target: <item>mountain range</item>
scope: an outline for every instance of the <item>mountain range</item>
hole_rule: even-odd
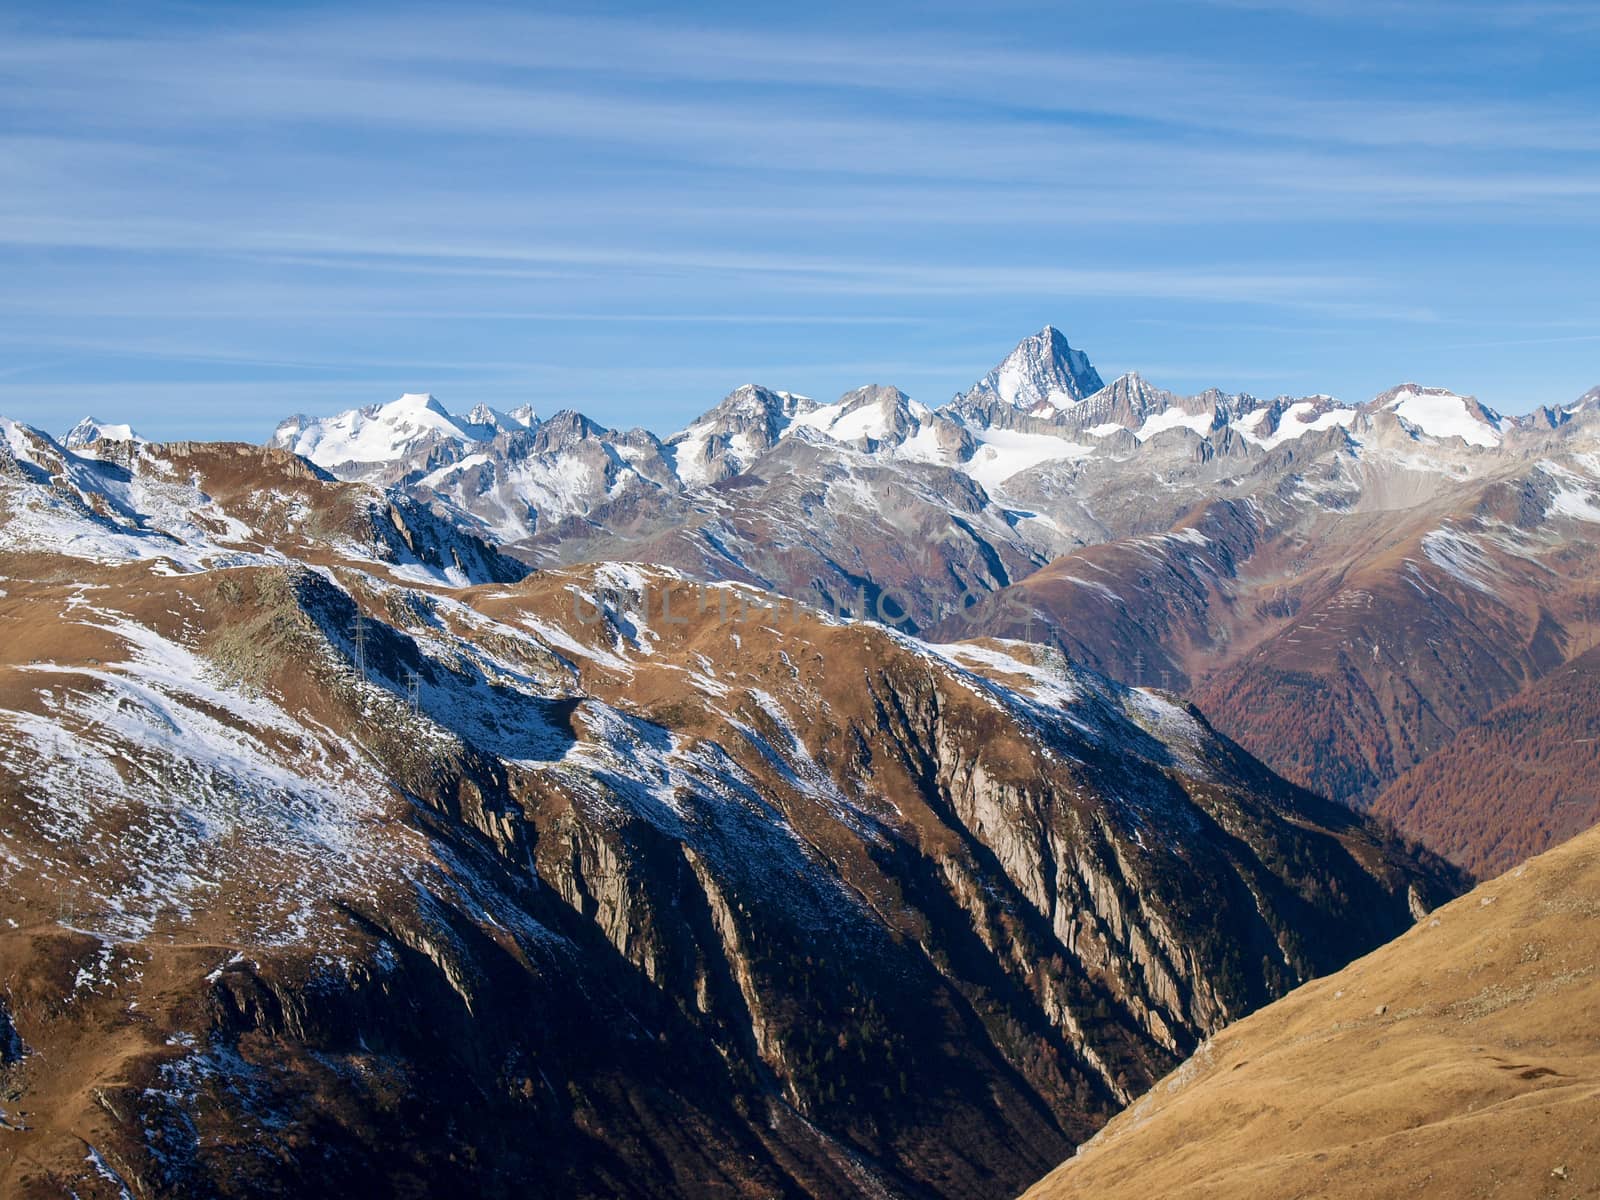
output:
[[[674,435],[609,430],[575,412],[450,410],[425,393],[327,418],[289,417],[264,445],[145,441],[130,426],[85,419],[63,438],[0,419],[0,798],[8,900],[0,909],[0,1189],[17,1196],[350,1194],[986,1197],[1016,1195],[1173,1071],[1194,1073],[1217,1043],[1398,937],[1485,875],[1545,849],[1594,820],[1587,691],[1596,646],[1593,523],[1600,520],[1600,393],[1513,418],[1454,391],[1406,383],[1368,401],[1165,392],[1132,373],[1105,384],[1084,353],[1048,326],[938,409],[876,384],[829,403],[748,384]]]
[[[1600,517],[1600,390],[1521,416],[1503,416],[1468,395],[1408,382],[1357,405],[1322,395],[1265,400],[1215,391],[1180,397],[1129,373],[1105,385],[1085,354],[1051,326],[1024,340],[966,393],[933,410],[889,386],[860,387],[831,404],[751,385],[738,389],[677,435],[608,431],[578,415],[451,418],[428,396],[325,419],[290,418],[272,438],[340,477],[391,486],[533,566],[631,560],[670,566],[698,579],[746,582],[837,614],[867,615],[934,640],[996,635],[1046,643],[1114,679],[1176,691],[1286,778],[1345,804],[1378,807],[1414,836],[1423,826],[1380,795],[1402,776],[1591,644],[1600,601],[1590,529]],[[1546,799],[1531,795],[1531,824],[1547,822]],[[1483,864],[1464,843],[1451,850],[1462,863]],[[352,428],[374,448],[352,458]]]
[[[1105,386],[1083,353],[1048,326],[1022,342],[969,392],[934,410],[890,386],[863,386],[830,404],[754,385],[742,386],[683,430],[663,438],[644,430],[612,431],[568,410],[541,421],[527,408],[507,416],[482,407],[456,418],[434,397],[421,394],[328,418],[291,417],[276,429],[269,444],[301,454],[340,478],[400,486],[451,510],[460,522],[535,562],[597,550],[596,542],[677,534],[700,545],[699,567],[733,578],[755,569],[740,562],[746,536],[726,509],[762,506],[783,475],[804,473],[817,507],[846,524],[858,513],[851,491],[897,499],[945,540],[979,542],[988,554],[1011,552],[1036,566],[1074,547],[1136,533],[1166,530],[1193,502],[1254,493],[1266,476],[1280,482],[1286,465],[1341,449],[1383,476],[1444,470],[1471,475],[1490,457],[1523,451],[1593,406],[1591,402],[1510,419],[1446,390],[1405,385],[1362,405],[1344,405],[1326,396],[1265,400],[1213,391],[1182,398],[1129,373]],[[780,566],[772,580],[798,596],[807,585]],[[824,560],[845,549],[821,535],[809,549]],[[985,518],[982,535],[959,535],[962,519]],[[1356,488],[1348,469],[1323,487]],[[1012,571],[996,567],[985,583],[1009,583]]]

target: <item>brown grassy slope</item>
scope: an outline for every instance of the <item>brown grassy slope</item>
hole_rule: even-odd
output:
[[[1487,1196],[1568,1197],[1600,1194],[1600,834],[1595,829],[1472,891],[1389,945],[1231,1026],[1115,1120],[1076,1156],[1025,1194],[1032,1200],[1263,1197]]]
[[[1480,877],[1495,875],[1600,822],[1600,649],[1585,653],[1492,711],[1485,719],[1463,731],[1455,741],[1402,776],[1374,801],[1373,812]]]

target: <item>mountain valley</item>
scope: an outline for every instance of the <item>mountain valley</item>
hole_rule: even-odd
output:
[[[396,494],[335,480],[291,453],[251,446],[104,442],[91,458],[6,423],[1,616],[11,634],[0,695],[8,900],[0,943],[6,983],[6,1191],[26,1196],[118,1186],[139,1194],[260,1195],[321,1185],[360,1195],[469,1184],[482,1194],[1001,1195],[1019,1190],[1222,1025],[1393,936],[1464,885],[1442,861],[1408,852],[1351,813],[1283,782],[1173,698],[1127,687],[1021,642],[922,643],[873,622],[832,618],[740,584],[704,584],[660,566],[530,569]]]

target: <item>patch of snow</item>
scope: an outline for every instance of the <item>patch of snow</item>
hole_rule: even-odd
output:
[[[1022,688],[1023,693],[1039,703],[1051,706],[1068,706],[1079,700],[1082,694],[1065,671],[1053,666],[1044,666],[990,647],[964,642],[930,646],[929,650],[950,662],[968,669],[977,666],[1006,675],[1020,677],[1029,681]]]
[[[1150,415],[1135,433],[1135,437],[1142,442],[1161,432],[1176,428],[1186,428],[1202,437],[1209,433],[1213,420],[1212,412],[1189,413],[1174,405],[1163,411]]]
[[[1307,401],[1298,401],[1284,410],[1279,419],[1277,429],[1271,434],[1259,436],[1251,432],[1266,414],[1266,409],[1256,410],[1233,424],[1245,439],[1253,444],[1269,449],[1313,432],[1318,432],[1338,426],[1349,427],[1358,415],[1354,408],[1333,408],[1319,414],[1314,404]]]
[[[118,1173],[111,1169],[99,1151],[92,1145],[88,1145],[88,1153],[85,1161],[89,1162],[100,1177],[118,1190],[119,1200],[134,1200],[133,1194]]]
[[[1458,437],[1469,445],[1488,448],[1498,446],[1502,440],[1499,426],[1482,420],[1471,412],[1467,399],[1457,394],[1434,389],[1416,390],[1404,387],[1386,406],[1405,422],[1432,438]]]
[[[1600,523],[1600,504],[1596,503],[1595,496],[1589,492],[1575,487],[1564,487],[1553,494],[1547,508],[1547,514],[1567,517],[1582,521]]]
[[[980,444],[970,460],[959,468],[987,489],[994,489],[1015,475],[1046,462],[1083,459],[1094,454],[1092,448],[1056,436],[988,428],[979,435]]]
[[[417,482],[417,486],[428,488],[437,488],[452,476],[489,462],[489,455],[481,453],[474,453],[466,456],[457,462],[441,467],[425,476]]]
[[[1423,551],[1428,560],[1465,585],[1490,595],[1496,595],[1493,577],[1501,574],[1472,537],[1447,527],[1425,533],[1422,539]]]
[[[1096,593],[1107,599],[1117,603],[1123,602],[1121,595],[1105,584],[1098,581],[1087,580],[1080,577],[1069,575],[1064,575],[1059,578]]]

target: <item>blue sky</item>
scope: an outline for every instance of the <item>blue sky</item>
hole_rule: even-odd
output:
[[[1600,380],[1600,82],[1600,9],[1590,3],[1272,0],[1169,4],[930,4],[510,6],[9,5],[0,23],[0,411],[60,432],[87,411],[152,435],[263,438],[284,414],[329,412],[429,389],[450,405],[576,407],[607,423],[671,431],[747,380],[830,398],[864,382],[894,383],[933,405],[971,384],[1021,337],[1049,321],[1086,350],[1107,378],[1129,368],[1178,391],[1329,392],[1357,401],[1405,379],[1469,390],[1505,412],[1571,399]]]

